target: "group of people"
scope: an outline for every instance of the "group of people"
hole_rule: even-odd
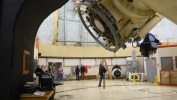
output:
[[[81,79],[84,80],[85,80],[84,76],[85,72],[85,66],[84,68],[83,63],[80,67],[80,69],[78,65],[76,66],[75,70],[76,76],[76,80],[80,81],[78,80],[80,80],[79,75],[81,72]]]
[[[99,81],[99,85],[97,86],[101,87],[102,80],[105,78],[105,74],[107,71],[107,70],[101,63],[99,66],[99,72],[98,72],[100,77]],[[76,76],[76,80],[80,81],[78,80],[80,80],[79,77],[80,72],[81,74],[81,79],[84,80],[84,77],[85,69],[83,65],[81,65],[80,69],[78,65],[77,65],[75,69]]]
[[[38,65],[36,70],[35,71],[36,76],[39,76],[39,82],[40,84],[40,79],[42,76],[42,74],[44,74],[48,72],[52,75],[53,75],[54,69],[55,68],[51,63],[48,67],[48,71],[46,70],[42,70],[44,69],[42,65],[42,67],[39,65]],[[78,80],[80,80],[79,75],[81,72],[81,80],[85,80],[84,76],[85,72],[85,66],[84,68],[83,63],[79,68],[78,64],[75,69],[76,76],[76,80],[80,81]],[[105,76],[104,74],[108,71],[107,70],[101,63],[99,66],[99,74],[100,78],[99,81],[99,85],[97,86],[101,87],[102,80],[106,77]],[[58,78],[59,76],[60,81],[63,80],[64,71],[63,70],[61,65],[58,69],[58,74],[59,72]]]
[[[54,77],[54,70],[55,68],[53,64],[49,64],[49,66],[47,67],[43,65],[39,66],[41,65],[37,65],[37,67],[35,71],[36,76],[40,77],[39,78],[39,83],[40,85],[41,78],[43,74],[49,74],[53,79]],[[61,64],[60,67],[58,69],[58,77],[61,82],[63,79],[63,74],[64,74]]]

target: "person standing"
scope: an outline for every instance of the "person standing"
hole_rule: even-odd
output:
[[[63,74],[64,74],[61,64],[58,70],[60,82],[61,81],[63,80]]]
[[[84,80],[85,67],[84,67],[82,63],[80,68],[81,74],[81,79]]]
[[[41,67],[44,73],[46,73],[46,69],[44,65],[41,66]]]
[[[40,86],[42,74],[44,74],[43,70],[40,68],[40,65],[38,65],[36,70],[35,71],[36,76],[40,77],[39,78],[39,86]]]
[[[53,63],[49,63],[49,65],[48,69],[51,76],[54,76],[54,70]]]
[[[103,80],[105,76],[104,76],[107,70],[102,64],[98,65],[100,66],[99,69],[99,74],[100,76],[99,85],[97,86],[101,87],[102,80]]]
[[[79,80],[79,76],[80,70],[78,66],[78,64],[75,69],[76,76],[76,80],[80,81]]]

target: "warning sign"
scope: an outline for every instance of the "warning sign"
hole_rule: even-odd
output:
[[[155,60],[152,60],[152,66],[155,66]]]

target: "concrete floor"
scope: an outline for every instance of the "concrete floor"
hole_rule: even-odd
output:
[[[56,88],[55,100],[177,100],[174,98],[177,98],[177,87],[173,86],[165,86],[155,85],[151,83],[139,82],[134,83],[129,81],[121,80],[123,79],[115,80],[108,80],[107,78],[106,83],[106,87],[104,90],[103,87],[97,87],[98,83],[98,81],[94,80],[75,81],[63,81],[64,85],[58,86]]]

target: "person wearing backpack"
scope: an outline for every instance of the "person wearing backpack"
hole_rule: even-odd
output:
[[[79,76],[80,70],[78,66],[78,64],[75,69],[76,75],[76,82],[78,80],[79,82]]]
[[[99,68],[99,72],[100,78],[98,87],[101,87],[102,80],[105,78],[105,74],[107,71],[107,70],[102,64],[98,65],[101,66]]]

